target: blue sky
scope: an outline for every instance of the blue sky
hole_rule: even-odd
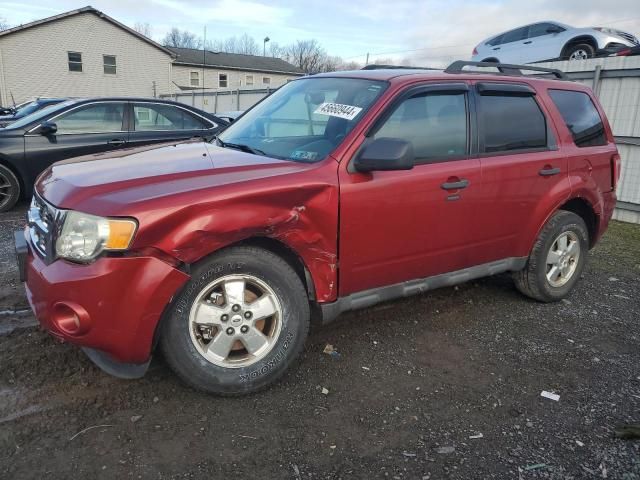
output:
[[[168,0],[93,0],[91,5],[131,27],[135,22],[147,22],[151,25],[153,38],[159,40],[174,26],[201,35],[206,24],[208,38],[220,38],[247,33],[260,41],[265,36],[282,45],[298,39],[316,38],[330,54],[362,62],[369,51],[371,61],[382,58],[403,59],[425,66],[443,64],[454,58],[468,58],[474,46],[488,36],[516,26],[540,20],[556,20],[576,26],[610,25],[640,35],[640,11],[637,0],[620,0],[605,2],[601,0],[470,0],[401,0],[387,1],[365,0],[311,0],[305,1],[283,0],[192,0],[188,1]],[[87,3],[67,0],[50,1],[30,0],[30,2],[0,1],[0,14],[13,26],[87,5]]]

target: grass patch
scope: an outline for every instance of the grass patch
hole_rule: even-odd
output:
[[[631,271],[629,273],[636,273],[640,272],[640,225],[616,221],[612,220],[607,231],[592,252],[590,260],[591,266],[610,273]]]

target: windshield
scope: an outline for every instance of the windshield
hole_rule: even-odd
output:
[[[239,149],[272,157],[310,163],[322,160],[335,149],[362,117],[387,86],[386,82],[360,79],[320,77],[297,80],[289,83],[278,90],[229,126],[218,138],[217,142],[220,146]]]
[[[34,101],[22,106],[17,109],[14,115],[17,118],[21,118],[34,112],[44,107],[39,101]],[[52,105],[55,103],[53,102],[50,104]]]
[[[41,120],[60,109],[61,109],[73,103],[73,101],[68,101],[54,104],[36,111],[29,115],[24,116],[19,120],[13,123],[5,128],[8,129],[21,128],[34,122]]]

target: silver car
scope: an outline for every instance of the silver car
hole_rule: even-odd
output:
[[[578,60],[590,58],[601,53],[612,53],[621,48],[636,46],[640,43],[636,37],[629,33],[605,27],[575,28],[568,25],[550,21],[532,24],[517,28],[492,37],[481,42],[473,51],[472,60],[477,61],[488,61],[519,64],[560,59]]]

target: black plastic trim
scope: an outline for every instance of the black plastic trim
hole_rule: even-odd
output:
[[[481,82],[478,82],[476,86],[480,95],[498,95],[503,96],[507,95],[514,96],[531,96],[536,95],[536,91],[528,85],[516,83]]]
[[[127,379],[137,379],[143,377],[148,369],[151,361],[151,357],[147,362],[141,364],[125,363],[116,361],[106,353],[89,347],[82,347],[82,349],[92,362],[97,365],[100,369],[109,374],[118,378]]]
[[[528,257],[511,257],[452,272],[421,279],[417,279],[355,293],[341,298],[334,302],[320,305],[323,325],[332,321],[342,313],[350,311],[369,307],[379,303],[422,293],[438,288],[452,286],[475,279],[510,271],[518,271],[524,268]]]

